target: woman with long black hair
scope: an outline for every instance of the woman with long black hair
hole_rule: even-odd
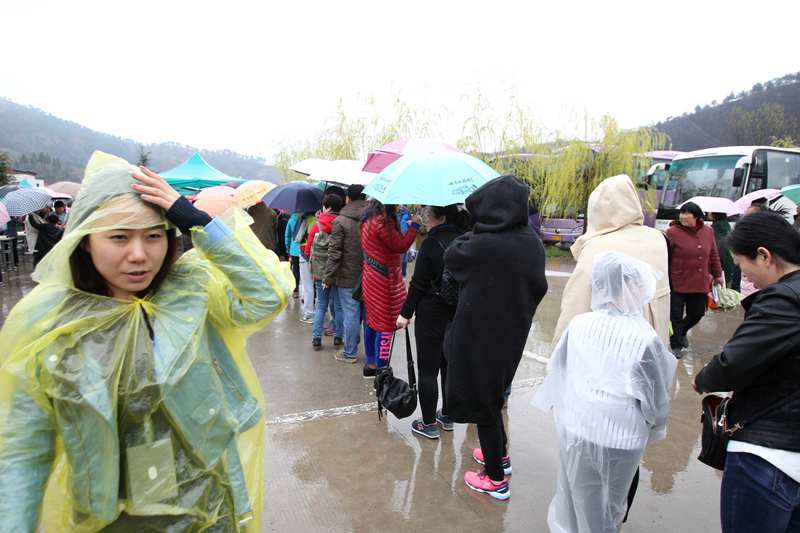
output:
[[[408,295],[397,320],[397,328],[406,328],[415,313],[417,318],[415,332],[417,352],[419,399],[422,417],[412,422],[412,432],[433,440],[439,438],[439,424],[442,430],[453,431],[453,423],[447,415],[447,403],[444,395],[447,365],[444,358],[443,347],[445,332],[455,313],[455,308],[447,304],[438,293],[444,268],[444,253],[450,243],[469,229],[469,215],[454,205],[444,207],[430,206],[425,208],[423,220],[428,230],[427,238],[421,245]],[[440,372],[443,403],[441,411],[436,410],[439,397],[437,383]]]
[[[374,377],[377,368],[388,365],[396,323],[406,296],[406,287],[402,272],[402,258],[413,242],[420,227],[420,217],[415,216],[406,235],[402,234],[397,220],[396,205],[385,205],[372,199],[361,224],[361,240],[364,256],[362,279],[363,300],[366,308],[365,343],[365,358],[364,377]],[[355,362],[355,358],[343,357],[348,362]]]
[[[734,259],[744,274],[760,290],[741,302],[746,311],[744,321],[718,355],[697,374],[694,385],[697,392],[733,392],[727,415],[727,426],[735,429],[740,422],[743,427],[732,434],[728,446],[721,491],[721,509],[722,531],[726,533],[740,532],[779,533],[800,531],[800,391],[800,234],[779,214],[763,212],[749,215],[738,222],[727,240]]]

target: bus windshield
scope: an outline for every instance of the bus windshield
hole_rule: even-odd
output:
[[[694,196],[708,196],[728,198],[735,201],[738,197],[739,188],[733,188],[733,177],[736,163],[743,156],[739,155],[726,155],[722,156],[712,156],[683,159],[671,162],[669,170],[669,181],[666,188],[662,194],[661,206],[670,207],[676,207]]]

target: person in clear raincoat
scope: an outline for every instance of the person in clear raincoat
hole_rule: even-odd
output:
[[[244,348],[247,336],[265,325],[284,308],[295,285],[290,269],[262,246],[249,228],[252,220],[238,208],[213,219],[179,196],[161,177],[110,155],[94,152],[63,237],[38,266],[33,277],[39,284],[13,308],[0,333],[0,528],[0,532],[125,531],[261,531],[265,421],[262,390]],[[175,227],[191,233],[195,248],[175,261]]]
[[[556,492],[548,513],[548,524],[552,532],[577,533],[599,532],[608,533],[619,531],[627,508],[627,496],[633,478],[648,442],[665,438],[671,386],[677,362],[644,316],[644,308],[653,298],[656,291],[656,275],[648,264],[618,252],[605,252],[595,258],[592,270],[592,311],[574,317],[559,341],[549,361],[546,380],[534,396],[533,404],[541,409],[554,411],[560,451],[560,465]]]

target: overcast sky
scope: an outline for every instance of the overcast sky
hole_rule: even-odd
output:
[[[277,146],[314,135],[334,113],[338,98],[353,108],[369,96],[386,103],[399,96],[413,106],[448,116],[441,129],[456,140],[460,120],[467,115],[479,90],[501,111],[513,93],[549,131],[573,131],[584,115],[611,114],[625,127],[649,124],[769,79],[800,70],[797,22],[800,17],[800,2],[711,0],[633,1],[444,1],[235,1],[26,1],[7,2],[2,9],[2,52],[0,56],[0,95],[102,131],[144,142],[176,141],[206,148],[226,148],[270,158]]]

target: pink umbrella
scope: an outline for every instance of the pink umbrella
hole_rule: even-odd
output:
[[[455,147],[446,143],[431,139],[412,138],[408,139],[400,139],[389,143],[369,153],[365,164],[362,170],[366,172],[378,173],[406,153],[419,152],[460,151]]]
[[[726,198],[698,196],[690,199],[683,203],[680,207],[690,202],[696,204],[706,213],[714,212],[715,213],[723,213],[729,216],[737,215],[742,213],[742,210],[732,201]]]
[[[197,194],[194,204],[197,209],[204,211],[213,217],[220,215],[233,205],[234,199],[235,189],[227,186],[216,186],[204,189]]]
[[[744,212],[752,205],[753,201],[764,198],[769,201],[780,195],[781,191],[777,189],[762,189],[746,194],[735,202],[742,212]]]

